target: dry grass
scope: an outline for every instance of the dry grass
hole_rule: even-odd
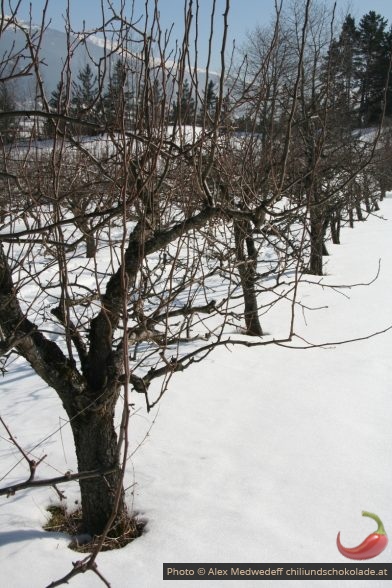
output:
[[[43,528],[47,531],[65,533],[73,538],[67,547],[79,552],[86,553],[91,552],[100,539],[100,535],[93,538],[88,535],[82,533],[82,515],[80,507],[70,513],[64,505],[61,504],[48,506],[47,510],[50,514]],[[145,522],[136,516],[132,517],[125,517],[114,526],[105,538],[102,547],[102,551],[122,548],[141,535],[145,526]]]

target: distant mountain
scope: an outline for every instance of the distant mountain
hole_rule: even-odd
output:
[[[67,37],[65,33],[54,29],[48,28],[43,36],[42,44],[40,54],[41,65],[40,70],[48,97],[56,87],[62,71],[67,53]],[[80,44],[77,48],[72,59],[71,68],[72,74],[76,76],[79,69],[86,65],[92,59],[97,62],[104,54],[103,46],[88,41],[84,44]],[[30,59],[28,52],[25,48],[25,35],[18,29],[7,29],[0,37],[0,54],[1,58],[9,52],[11,48],[14,54],[18,51],[22,51],[26,59]],[[35,98],[35,88],[36,84],[35,75],[18,79],[15,84],[14,92],[18,102],[28,102]],[[27,61],[21,60],[21,68]]]
[[[67,37],[65,33],[48,27],[44,33],[40,53],[40,70],[48,98],[58,84],[67,54]],[[104,56],[104,39],[92,36],[86,41],[79,43],[73,54],[71,65],[72,76],[75,80],[79,70],[92,61],[98,63]],[[4,31],[0,37],[0,61],[6,56],[11,49],[14,55],[18,50],[26,57],[20,61],[20,67],[25,66],[30,57],[28,51],[25,47],[25,37],[22,31],[10,27]],[[13,91],[17,104],[20,106],[34,103],[36,83],[35,76],[31,76],[20,78],[13,84]],[[200,86],[203,90],[206,78],[206,71],[201,69],[197,72]],[[210,73],[209,78],[217,83],[219,76],[215,73]]]

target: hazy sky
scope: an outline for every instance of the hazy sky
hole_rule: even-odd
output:
[[[243,44],[247,32],[251,31],[259,24],[268,24],[271,20],[274,13],[274,0],[231,0],[230,4],[229,27],[229,46],[236,40],[236,46]],[[392,0],[354,0],[350,2],[346,0],[337,0],[337,16],[342,15],[349,11],[359,20],[362,15],[373,10],[387,18],[390,25],[392,24]],[[101,0],[69,0],[71,17],[74,28],[81,28],[84,20],[88,29],[101,22]],[[162,26],[164,29],[175,23],[173,33],[174,37],[181,36],[182,29],[184,0],[159,0]],[[209,31],[209,15],[213,0],[199,0],[200,8],[200,40],[199,45],[200,61],[205,60]],[[52,21],[50,26],[62,30],[64,24],[63,15],[67,4],[66,0],[49,0],[48,14]],[[222,15],[225,5],[225,0],[217,0],[216,19],[216,39],[220,38]],[[33,0],[33,21],[40,22],[44,0]],[[20,15],[27,19],[30,4],[30,0],[22,0]],[[145,0],[135,0],[136,14],[143,14]],[[219,63],[218,47],[216,45],[213,67],[217,68]],[[325,0],[328,6],[333,6],[334,0]],[[119,5],[120,0],[112,0],[114,6]],[[131,0],[125,0],[127,7],[132,5]],[[16,0],[9,0],[12,6],[16,4]],[[284,4],[288,5],[291,0],[283,0]]]

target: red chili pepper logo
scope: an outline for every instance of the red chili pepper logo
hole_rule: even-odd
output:
[[[362,516],[370,517],[376,521],[378,525],[378,527],[376,531],[368,536],[360,545],[352,548],[347,548],[342,545],[340,541],[340,531],[337,536],[337,545],[338,549],[342,555],[348,558],[358,560],[370,559],[375,557],[382,553],[388,544],[388,539],[383,525],[379,517],[372,513],[363,510]]]

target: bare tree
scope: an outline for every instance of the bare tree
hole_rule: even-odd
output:
[[[144,17],[128,19],[123,1],[117,11],[108,1],[105,20],[99,30],[106,40],[104,56],[96,66],[97,91],[92,102],[73,110],[72,57],[77,44],[87,41],[89,33],[74,35],[69,20],[66,24],[68,46],[55,110],[48,100],[40,71],[40,48],[45,29],[45,9],[40,34],[18,24],[16,12],[1,25],[19,27],[25,38],[24,58],[30,63],[22,70],[0,68],[5,79],[34,72],[41,109],[17,112],[49,122],[52,136],[42,146],[33,140],[1,150],[2,226],[0,237],[0,350],[5,360],[15,352],[59,395],[74,437],[78,473],[70,475],[79,481],[84,532],[101,537],[124,530],[128,518],[123,480],[128,457],[128,427],[132,394],[141,394],[149,411],[167,390],[172,375],[204,359],[216,346],[229,344],[256,345],[276,344],[274,337],[264,337],[260,315],[284,298],[292,303],[292,314],[283,343],[292,339],[298,280],[305,269],[321,274],[326,232],[336,230],[354,190],[375,153],[375,142],[349,136],[346,144],[338,144],[330,111],[331,79],[321,75],[322,56],[331,39],[330,19],[315,17],[308,0],[302,11],[294,11],[291,31],[283,26],[279,6],[272,32],[257,37],[255,47],[261,60],[256,67],[251,54],[236,68],[228,62],[226,50],[229,4],[227,0],[222,18],[223,30],[220,46],[221,69],[213,110],[206,101],[217,2],[213,1],[205,93],[198,83],[198,60],[190,51],[198,42],[193,1],[184,1],[184,35],[176,50],[169,45],[170,37],[161,30],[157,3],[146,4]],[[181,118],[183,89],[202,104],[202,117]],[[28,480],[1,490],[2,494],[34,485],[37,464],[26,454],[31,474]],[[115,64],[121,63],[117,70],[115,104],[107,102],[107,94]],[[246,134],[238,134],[234,122],[245,115],[254,123]],[[251,338],[233,338],[233,328],[240,325]],[[13,63],[19,59],[11,47],[4,63]],[[97,551],[78,571],[93,568]],[[119,422],[114,417],[120,398],[123,406]],[[90,129],[94,137],[80,137],[80,129]],[[46,481],[53,486],[64,481],[66,476]],[[369,176],[369,207],[374,206]],[[173,106],[178,115],[172,125]],[[349,146],[350,157],[341,158]]]
[[[1,236],[0,263],[0,319],[3,351],[6,356],[11,350],[24,358],[49,386],[55,389],[65,409],[74,438],[78,468],[84,531],[92,536],[105,534],[109,527],[123,528],[126,506],[122,481],[127,457],[127,434],[130,386],[144,397],[149,411],[166,390],[171,376],[205,357],[217,345],[223,344],[234,286],[231,276],[232,256],[222,257],[206,269],[218,232],[230,241],[224,226],[235,218],[250,223],[254,210],[240,211],[227,187],[227,161],[223,154],[220,126],[225,103],[225,61],[229,2],[224,10],[221,49],[221,76],[214,112],[205,117],[204,126],[168,125],[171,107],[187,74],[191,91],[197,96],[197,63],[191,64],[190,56],[193,3],[185,3],[183,41],[174,62],[168,60],[168,38],[162,35],[156,7],[144,14],[144,28],[126,19],[124,6],[117,12],[108,4],[109,16],[100,29],[107,37],[107,60],[121,58],[123,77],[118,92],[115,118],[103,115],[100,122],[89,118],[89,107],[83,119],[72,111],[72,56],[77,44],[86,40],[86,34],[73,36],[67,22],[68,53],[61,76],[60,96],[55,111],[48,101],[40,74],[40,44],[46,28],[43,22],[41,37],[22,27],[36,80],[42,110],[18,112],[52,122],[52,138],[42,146],[34,141],[3,154],[3,166],[8,194]],[[102,102],[111,68],[102,63],[98,72],[97,103]],[[136,125],[128,125],[129,86],[137,108]],[[123,401],[123,414],[118,433],[113,415],[121,394]],[[81,126],[105,135],[82,141],[78,133]],[[221,275],[226,276],[218,300],[214,294],[214,285]],[[53,330],[61,335],[56,342],[46,335]],[[157,111],[157,83],[160,87],[159,117]],[[192,351],[181,343],[193,341]],[[239,243],[233,250],[239,255]]]

